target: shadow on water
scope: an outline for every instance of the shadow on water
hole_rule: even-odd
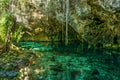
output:
[[[37,80],[120,80],[120,53],[118,50],[106,49],[99,48],[97,49],[91,49],[93,48],[87,49],[89,48],[85,45],[81,45],[80,43],[74,44],[76,43],[72,43],[66,46],[61,44],[57,42],[54,42],[54,46],[53,44],[52,46],[50,42],[20,42],[18,46],[19,46],[28,50],[31,50],[42,53],[44,56],[39,59],[39,58],[36,60],[40,60],[37,62],[40,62],[39,65],[42,65],[47,70],[44,75],[40,73],[36,79]],[[44,76],[41,78],[38,77],[42,75]],[[36,68],[40,67],[41,66],[37,66]],[[49,69],[47,69],[48,67],[49,65]],[[42,63],[41,63],[40,61],[42,61]]]

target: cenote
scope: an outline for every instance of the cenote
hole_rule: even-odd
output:
[[[120,78],[120,67],[119,69],[120,63],[120,56],[119,54],[120,52],[116,50],[100,49],[87,49],[83,47],[85,46],[78,44],[71,44],[67,46],[60,45],[59,42],[55,42],[55,44],[51,46],[51,42],[20,42],[18,46],[25,49],[27,53],[25,54],[31,55],[29,56],[34,57],[34,63],[30,64],[30,68],[31,72],[30,77],[31,75],[31,80],[35,79],[36,80],[119,80]],[[80,49],[81,48],[83,49]]]
[[[120,0],[0,0],[0,80],[120,80]]]

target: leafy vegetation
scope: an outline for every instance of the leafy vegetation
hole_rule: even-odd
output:
[[[120,55],[119,51],[120,47],[120,8],[120,4],[119,0],[0,0],[0,80],[100,80],[119,80],[120,72],[118,67],[120,66]]]

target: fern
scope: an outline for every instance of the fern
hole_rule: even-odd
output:
[[[1,40],[0,41],[4,42],[5,40],[6,34],[7,36],[7,31],[8,31],[10,26],[12,25],[11,14],[10,13],[8,14],[4,12],[1,14],[0,21],[0,38]]]

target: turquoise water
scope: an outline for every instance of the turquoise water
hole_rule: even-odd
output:
[[[54,43],[56,44],[52,45],[48,42],[49,43],[43,42],[39,43],[35,42],[20,42],[19,45],[22,48],[26,49],[26,51],[33,51],[33,52],[36,56],[34,57],[36,62],[35,64],[31,64],[30,69],[31,67],[31,80],[120,80],[120,56],[120,52],[115,50],[103,49],[96,49],[98,50],[92,49],[88,49],[79,44],[73,44],[66,46],[61,45],[58,43]],[[36,73],[35,69],[39,71]],[[31,54],[29,55],[34,56],[35,55]],[[44,70],[43,72],[41,71]],[[27,53],[29,54],[29,52]]]

